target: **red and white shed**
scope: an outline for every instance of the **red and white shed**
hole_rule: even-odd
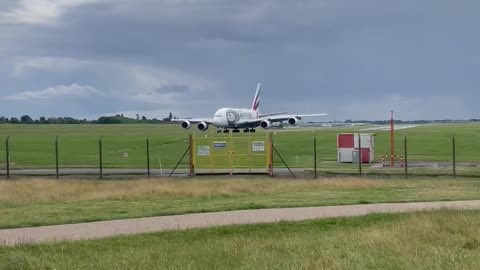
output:
[[[362,163],[371,163],[374,159],[374,133],[342,133],[337,135],[337,148],[338,152],[337,157],[337,161],[341,163],[358,163],[359,150],[361,150]],[[359,145],[360,144],[361,149],[359,149]],[[360,135],[360,141],[358,140]]]

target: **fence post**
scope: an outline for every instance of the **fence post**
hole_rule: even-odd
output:
[[[359,166],[359,174],[361,177],[362,173],[362,158],[361,141],[361,135],[362,134],[358,133],[358,147],[359,151],[358,149]]]
[[[6,141],[6,175],[7,179],[10,179],[10,163],[9,146],[9,136],[7,136]]]
[[[314,179],[317,179],[317,151],[316,147],[317,145],[316,141],[316,137],[314,137]]]
[[[452,158],[453,172],[453,177],[456,178],[456,151],[455,140],[455,136],[453,136],[452,139],[452,156],[453,160]]]
[[[269,165],[269,173],[270,177],[271,177],[275,176],[273,174],[273,137],[272,133],[269,133],[268,136],[268,147],[269,151],[267,153],[269,162],[268,167]]]
[[[147,162],[147,175],[149,179],[150,177],[150,157],[149,144],[149,140],[147,137],[146,142],[146,146]]]
[[[405,178],[408,178],[408,160],[407,143],[407,137],[408,136],[404,135],[404,170]]]
[[[100,137],[99,142],[99,171],[100,175],[99,176],[101,180],[103,177],[103,160],[102,155],[103,157],[102,148],[102,141],[103,137]]]
[[[56,179],[59,179],[59,158],[58,141],[58,136],[56,136],[55,141],[55,156],[56,172]]]
[[[189,136],[189,156],[190,169],[189,167],[189,177],[191,177],[195,176],[195,164],[193,150],[194,152],[193,146],[194,148],[193,136],[191,133]]]

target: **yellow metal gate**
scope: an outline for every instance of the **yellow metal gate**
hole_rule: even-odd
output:
[[[271,136],[267,133],[230,134],[206,135],[202,137],[196,136],[192,136],[191,147],[191,164],[193,165],[191,169],[191,174],[220,174],[227,173],[231,174],[240,173],[263,173],[272,175],[272,143]]]

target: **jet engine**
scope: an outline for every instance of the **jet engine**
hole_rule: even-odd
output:
[[[291,117],[293,118],[288,119],[288,123],[291,125],[296,125],[298,123],[299,119],[295,117]]]
[[[199,124],[198,122],[197,128],[202,131],[206,131],[208,128],[208,124],[205,122],[200,122]]]
[[[260,126],[265,129],[269,128],[270,126],[271,128],[271,122],[268,120],[264,120],[260,122]]]
[[[185,129],[189,129],[191,126],[191,122],[189,121],[184,121],[181,123],[181,127]]]

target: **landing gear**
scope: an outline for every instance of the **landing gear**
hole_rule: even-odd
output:
[[[253,128],[247,128],[243,129],[243,132],[246,133],[254,133],[255,131],[255,129]],[[237,128],[235,128],[231,130],[232,133],[238,133],[241,131]],[[230,131],[230,129],[226,128],[224,128],[223,131],[223,133],[229,133]],[[217,129],[217,133],[222,133],[222,129]]]

